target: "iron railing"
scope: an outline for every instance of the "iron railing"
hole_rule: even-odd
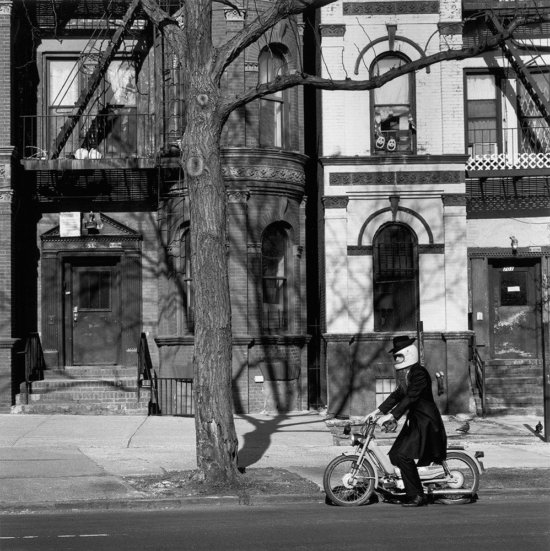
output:
[[[24,358],[24,364],[26,405],[29,403],[29,395],[32,390],[32,382],[44,379],[45,362],[41,343],[39,333],[34,332],[29,334],[26,340],[24,349],[21,353]]]
[[[138,401],[139,401],[142,387],[148,387],[150,394],[148,409],[150,415],[161,415],[159,403],[159,398],[157,384],[157,377],[153,368],[148,346],[146,334],[141,332],[138,348],[137,388]]]
[[[468,170],[485,169],[523,169],[550,168],[550,128],[546,126],[537,126],[533,124],[525,124],[517,128],[491,128],[468,131],[468,153],[470,157],[467,166]]]
[[[59,154],[59,158],[80,160],[123,159],[153,159],[157,153],[156,135],[153,115],[136,113],[134,108],[112,108],[93,114],[82,115]],[[70,116],[70,109],[64,114],[59,107],[56,114],[40,116],[22,116],[22,155],[24,159],[47,160],[55,150],[55,141],[59,132]]]
[[[156,381],[158,388],[159,403],[161,415],[181,416],[190,417],[194,416],[195,412],[193,394],[193,379],[189,378],[166,378],[158,377]]]

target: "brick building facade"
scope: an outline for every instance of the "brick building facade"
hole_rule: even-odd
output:
[[[137,2],[38,2],[0,2],[2,91],[13,90],[13,95],[2,93],[0,107],[2,167],[0,197],[2,307],[0,332],[2,410],[7,411],[17,398],[17,411],[117,412],[147,411],[147,401],[137,403],[135,382],[143,335],[155,374],[161,379],[192,379],[193,337],[193,275],[190,270],[188,193],[178,159],[184,107],[178,92],[185,79],[176,55],[171,53]],[[233,383],[236,412],[304,410],[307,406],[307,347],[305,287],[305,167],[302,92],[297,88],[256,101],[232,114],[223,131],[223,158],[228,201],[228,245],[233,331]],[[295,20],[274,27],[269,37],[251,46],[227,69],[226,92],[235,95],[281,72],[298,68],[301,28]],[[270,3],[258,1],[240,11],[214,4],[213,40],[218,44],[239,31],[250,17]],[[27,395],[22,350],[38,333],[45,363]],[[159,5],[177,16],[178,1],[162,0]],[[183,398],[176,392],[160,401]],[[15,137],[10,134],[10,123],[18,128]],[[94,405],[86,388],[97,395]]]

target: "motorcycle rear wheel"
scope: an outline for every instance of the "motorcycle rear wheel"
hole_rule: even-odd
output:
[[[323,484],[325,492],[329,500],[335,505],[344,507],[359,506],[365,504],[369,499],[374,491],[375,483],[375,473],[370,463],[365,460],[358,466],[358,456],[353,456],[343,455],[336,458],[329,463],[325,470],[323,480]]]
[[[475,500],[479,485],[479,481],[480,477],[478,468],[474,460],[466,454],[454,451],[456,452],[448,452],[445,463],[453,478],[453,482],[446,482],[442,489],[448,488],[454,490],[461,489],[465,489],[465,495],[455,494],[440,495],[435,496],[437,501],[444,504],[462,504],[469,503]]]

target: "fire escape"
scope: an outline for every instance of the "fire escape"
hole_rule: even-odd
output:
[[[499,41],[499,45],[504,56],[518,81],[522,86],[522,96],[517,93],[516,104],[518,121],[517,128],[501,128],[501,141],[498,150],[482,146],[480,155],[474,151],[467,168],[469,177],[505,176],[515,172],[515,176],[539,176],[543,173],[550,173],[550,75],[546,58],[550,52],[550,35],[547,22],[539,22],[544,12],[550,16],[550,2],[530,2],[526,0],[520,4],[496,1],[475,3],[475,10],[485,9],[485,22],[487,31],[494,36],[502,35],[517,17],[526,21],[514,31],[514,36]],[[472,2],[464,2],[466,8]],[[527,115],[523,120],[520,115]],[[548,5],[541,8],[543,3]]]
[[[166,51],[165,46],[141,7],[141,0],[124,3],[111,0],[107,3],[80,3],[81,8],[64,17],[55,12],[55,35],[85,28],[90,36],[64,83],[59,83],[57,96],[49,99],[49,112],[45,115],[23,116],[23,166],[28,170],[116,168],[154,168],[161,157],[176,156],[177,141],[181,134],[183,110],[181,96],[181,66],[176,56]],[[118,104],[107,79],[114,60],[126,59],[132,70],[134,82],[129,86],[133,100],[132,110]],[[160,7],[173,14],[180,7],[180,0],[160,0]],[[155,67],[139,82],[140,72],[146,61]],[[106,11],[100,14],[101,4]],[[75,98],[74,88],[79,92]],[[138,104],[137,95],[142,96]]]

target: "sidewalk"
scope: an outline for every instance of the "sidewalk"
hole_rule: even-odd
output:
[[[148,497],[124,483],[123,476],[154,474],[177,470],[191,470],[196,467],[194,418],[128,416],[13,415],[0,415],[0,475],[2,490],[0,497],[0,511],[53,508],[62,504],[98,502],[123,504]],[[335,446],[324,416],[312,411],[277,415],[242,415],[234,417],[239,441],[239,465],[255,468],[273,467],[286,469],[321,485],[324,468],[329,460],[347,448]],[[485,468],[550,468],[550,443],[544,442],[532,432],[539,419],[531,417],[503,417],[471,420],[469,434],[461,435],[455,431],[464,421],[446,416],[445,421],[450,443],[459,443],[472,450],[485,451]],[[395,435],[377,434],[379,446],[390,446]]]

